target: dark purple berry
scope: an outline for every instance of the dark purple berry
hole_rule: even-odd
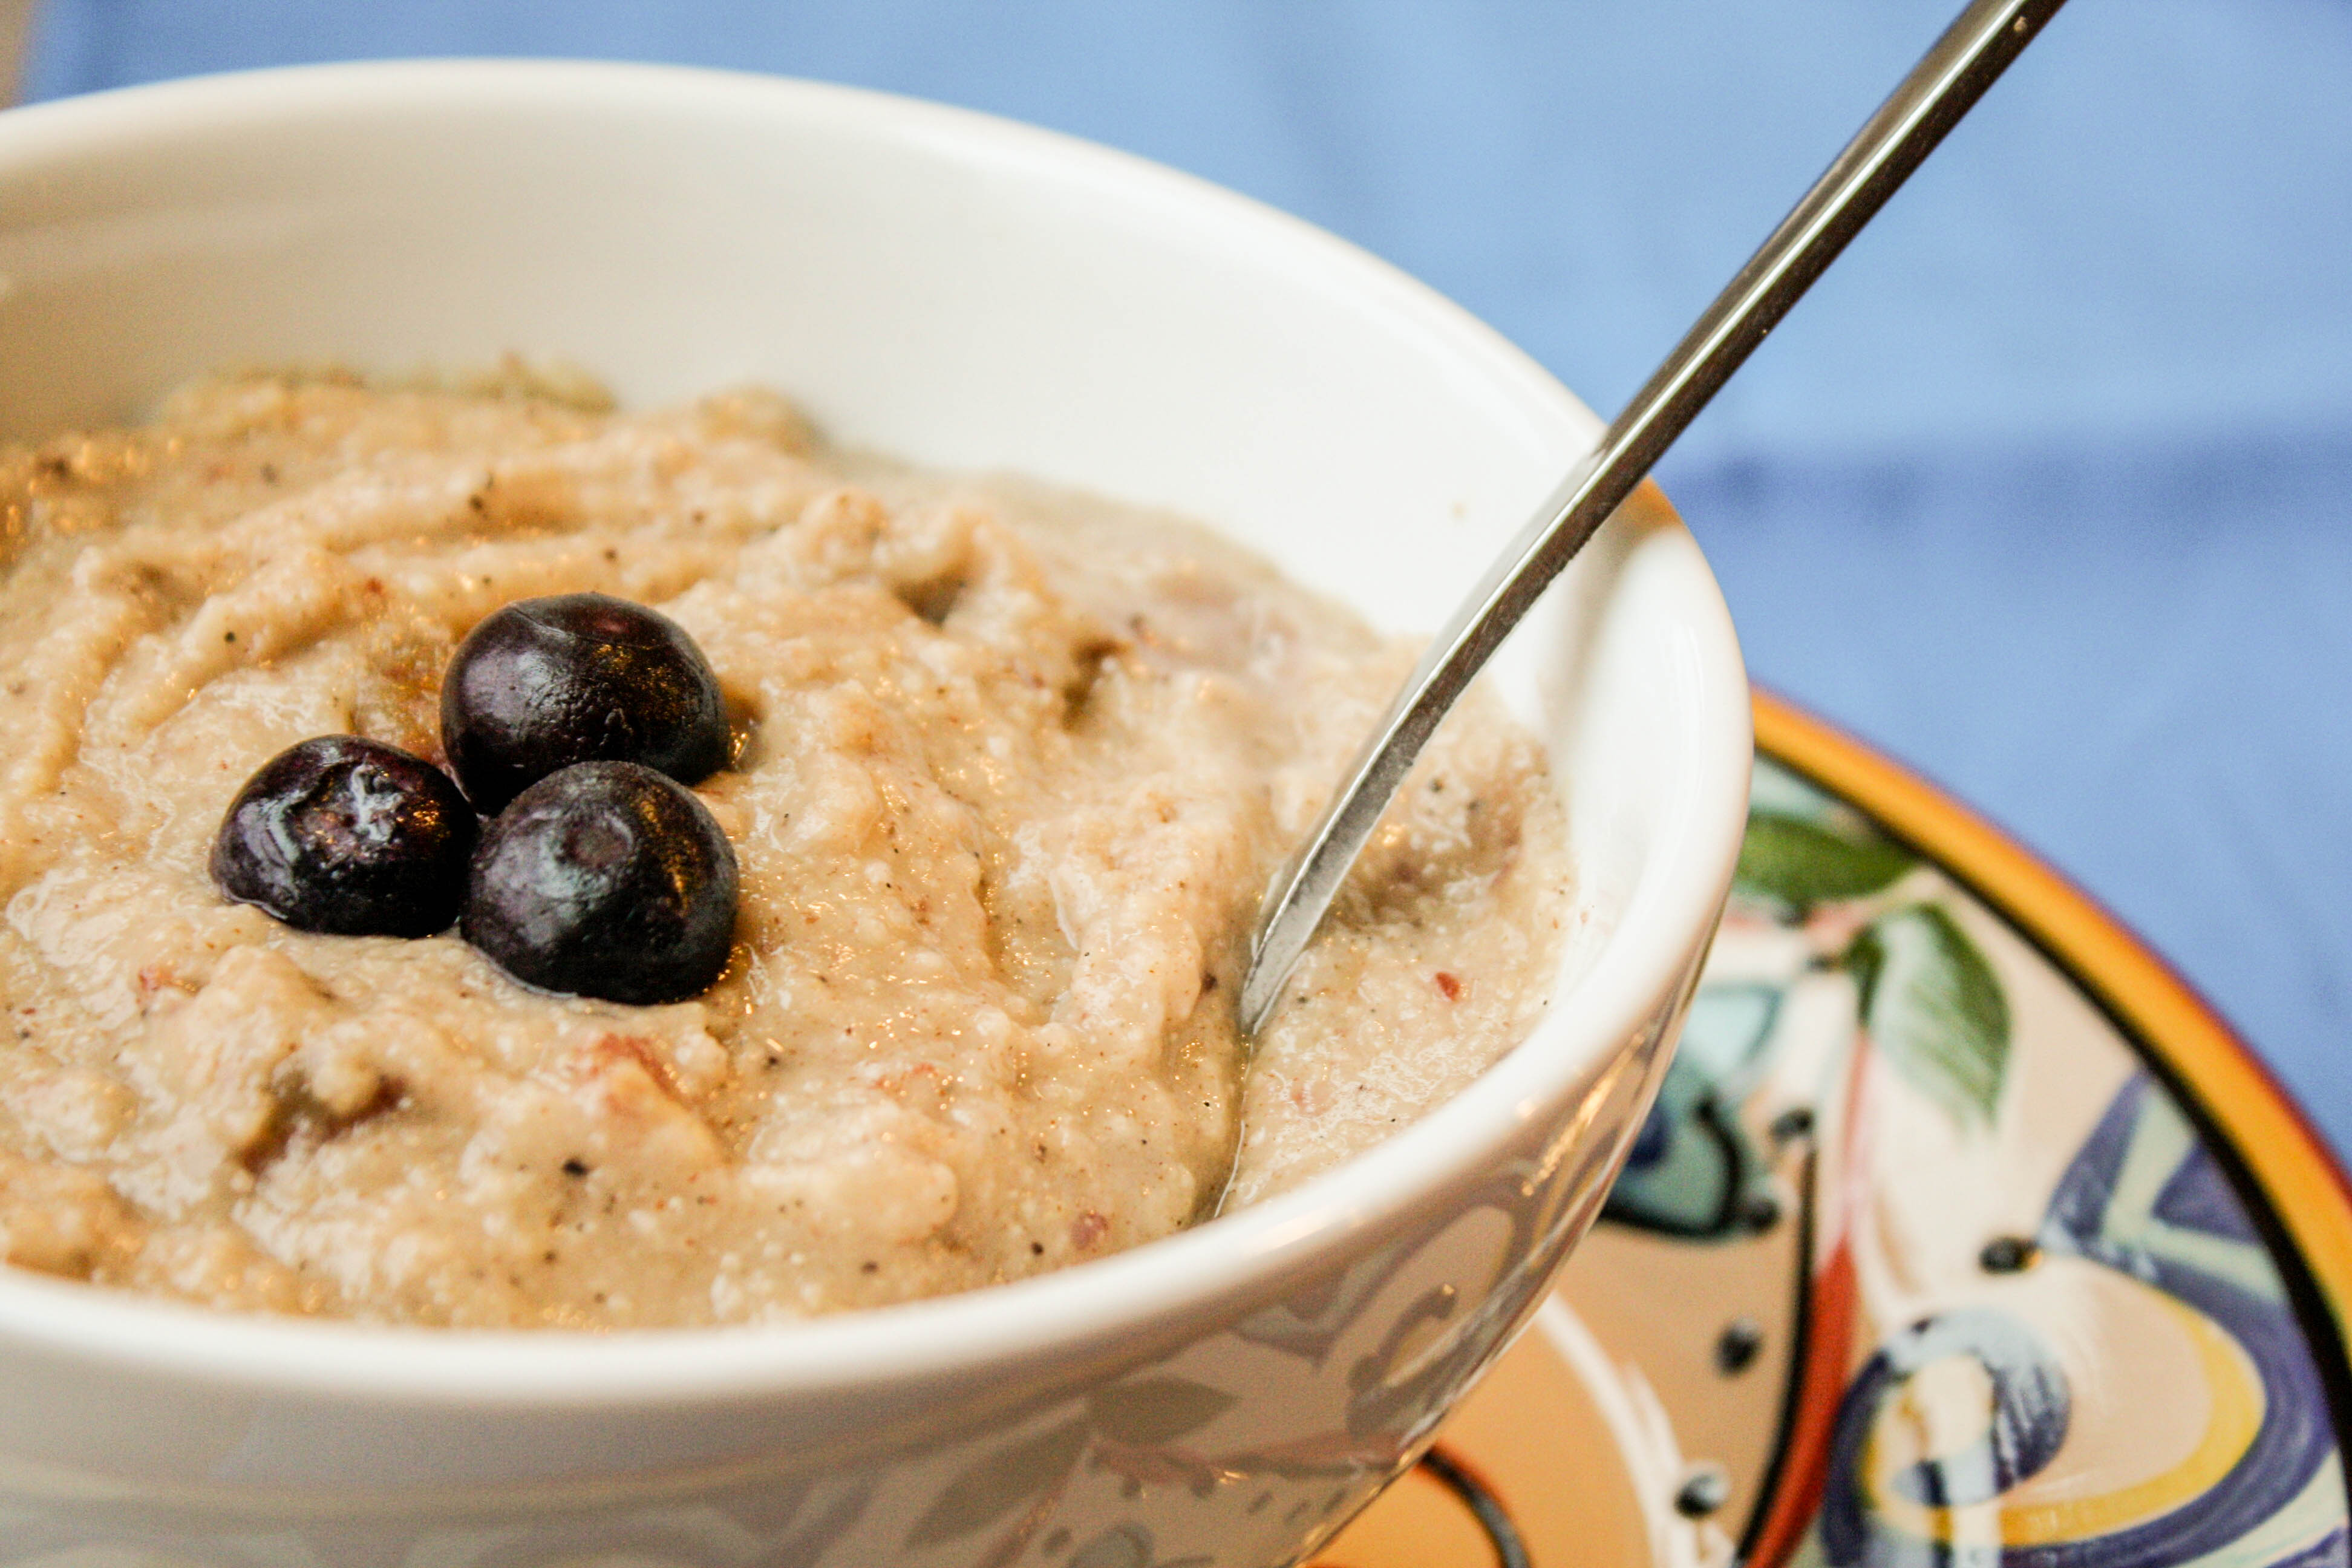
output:
[[[336,934],[420,937],[446,930],[457,917],[477,832],[476,816],[453,782],[431,763],[394,747],[353,736],[333,735],[307,740],[269,760],[242,788],[224,817],[208,862],[211,879],[228,900],[257,906],[297,929]]]
[[[713,670],[693,640],[669,618],[643,606],[602,594],[583,593],[517,601],[487,616],[460,644],[445,677],[440,699],[444,747],[464,791],[485,816],[493,815],[527,786],[563,767],[590,761],[635,762],[690,785],[728,763],[730,743],[723,700]]]
[[[705,990],[726,966],[735,921],[739,878],[733,850],[710,813],[693,794],[653,769],[625,762],[595,762],[567,767],[530,786],[485,828],[475,854],[459,929],[467,941],[514,977],[541,990],[641,1005],[681,1001]]]

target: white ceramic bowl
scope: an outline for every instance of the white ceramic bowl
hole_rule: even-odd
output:
[[[1595,1206],[1653,1088],[1735,859],[1748,761],[1748,696],[1726,611],[1697,550],[1653,492],[1614,522],[1507,652],[1499,677],[1567,781],[1581,885],[1579,926],[1538,1034],[1459,1098],[1365,1158],[1271,1203],[1129,1254],[1019,1285],[794,1328],[583,1337],[396,1331],[205,1314],[18,1274],[0,1279],[0,1563],[108,1545],[87,1561],[255,1564],[1124,1564],[1181,1559],[1254,1568],[1298,1559],[1414,1455],[1444,1409],[1521,1323]],[[1106,151],[963,112],[806,84],[639,67],[444,63],[310,68],[140,89],[0,116],[0,434],[123,417],[177,379],[221,364],[335,359],[381,370],[478,363],[504,351],[581,364],[639,404],[757,378],[801,398],[835,436],[939,464],[1010,467],[1193,513],[1394,627],[1428,629],[1598,426],[1555,381],[1452,305],[1319,232],[1196,182]]]

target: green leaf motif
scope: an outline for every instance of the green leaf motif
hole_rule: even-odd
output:
[[[1084,1451],[1089,1438],[1089,1423],[1080,1418],[1059,1425],[1036,1436],[989,1453],[970,1466],[942,1492],[908,1536],[909,1549],[959,1539],[992,1524],[1020,1506],[1033,1501],[1064,1481]]]
[[[1134,1381],[1105,1388],[1089,1397],[1088,1408],[1101,1432],[1116,1441],[1138,1447],[1169,1443],[1208,1424],[1234,1405],[1235,1396],[1181,1376]]]
[[[1990,1124],[2008,1065],[2011,1022],[2005,994],[1986,956],[1943,909],[1919,903],[1890,910],[1858,933],[1840,961],[1859,985],[1863,1020],[1872,1040],[1896,1069],[1961,1123]]]
[[[1885,889],[1916,864],[1915,856],[1861,825],[1805,818],[1766,810],[1750,813],[1737,867],[1735,888],[1739,894],[1769,900],[1801,911],[1824,901],[1862,897]]]

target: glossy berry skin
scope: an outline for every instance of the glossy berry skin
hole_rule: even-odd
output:
[[[475,814],[453,782],[431,763],[396,748],[350,735],[331,735],[303,742],[271,759],[243,786],[224,817],[208,862],[214,884],[231,900],[257,906],[291,927],[331,934],[421,937],[447,929],[457,915],[478,826]]]
[[[485,828],[475,854],[459,929],[466,940],[516,979],[544,991],[641,1005],[682,1001],[706,990],[727,963],[736,916],[739,878],[734,852],[710,813],[693,794],[656,770],[625,762],[594,762],[562,769],[530,786]]]
[[[582,593],[517,601],[487,616],[460,644],[444,678],[440,702],[444,748],[467,795],[487,817],[529,785],[563,767],[589,761],[633,761],[691,785],[729,762],[730,741],[721,693],[709,661],[683,629],[656,611],[606,595]]]

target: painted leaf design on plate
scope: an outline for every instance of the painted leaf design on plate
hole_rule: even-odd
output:
[[[1205,1384],[1179,1376],[1131,1381],[1102,1389],[1088,1398],[1088,1409],[1100,1431],[1113,1440],[1136,1447],[1165,1444],[1202,1427],[1233,1406],[1236,1397]]]
[[[1863,1022],[1874,1043],[1896,1069],[1960,1121],[1990,1124],[1998,1101],[2009,1058],[2011,1021],[2005,993],[1984,954],[1944,910],[1932,904],[1915,904],[1891,910],[1873,921],[1855,937],[1840,961],[1859,984]]]
[[[1062,1483],[1083,1453],[1090,1436],[1088,1422],[1079,1419],[1062,1423],[1035,1436],[996,1449],[968,1467],[940,1494],[907,1537],[908,1547],[920,1547],[955,1540],[984,1528]]]
[[[1737,867],[1734,889],[1740,894],[1771,901],[1801,911],[1820,902],[1862,897],[1885,889],[1917,863],[1912,853],[1883,838],[1864,823],[1801,816],[1759,808],[1750,813]]]

